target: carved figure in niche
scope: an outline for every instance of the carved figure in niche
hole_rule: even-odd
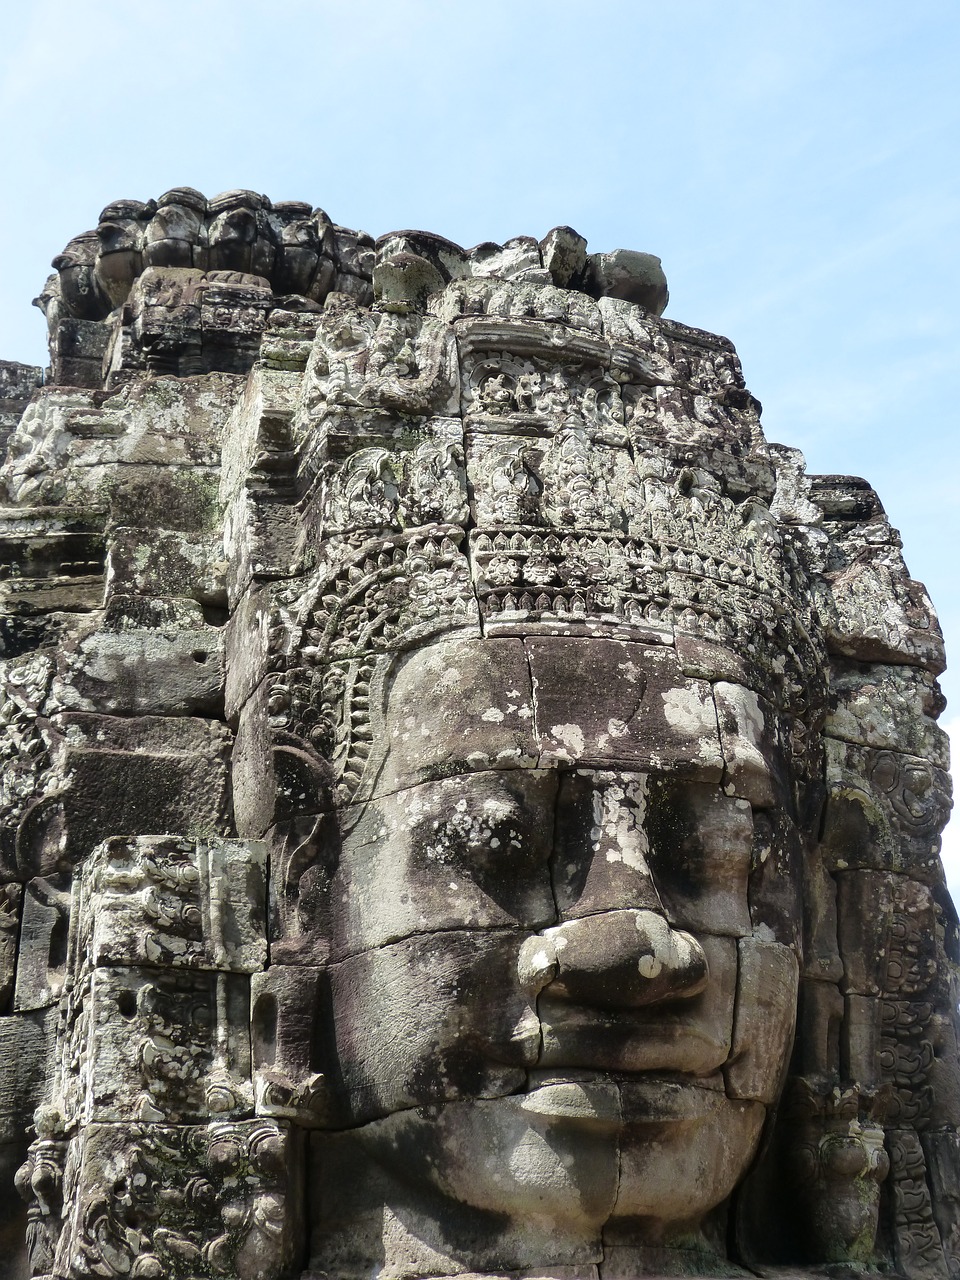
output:
[[[348,307],[334,311],[321,327],[320,338],[313,363],[312,375],[318,384],[319,399],[352,408],[363,403],[362,395],[366,385],[366,371],[369,354],[370,334],[368,327],[363,325],[359,316]]]
[[[396,519],[398,503],[398,490],[391,457],[387,450],[378,446],[360,450],[352,456],[344,470],[333,478],[327,502],[328,523],[331,528],[368,528],[375,529],[391,525]]]
[[[463,521],[467,516],[465,471],[462,449],[455,444],[425,444],[417,447],[411,459],[404,486],[402,505],[406,525],[424,525],[435,521],[439,523],[455,523]]]
[[[500,373],[489,375],[481,384],[478,397],[480,405],[483,411],[499,416],[512,411],[516,405],[515,394],[507,375]]]
[[[482,487],[477,485],[477,518],[479,524],[522,524],[537,516],[537,502],[540,486],[528,462],[525,450],[519,445],[509,449],[491,450],[481,462]]]
[[[523,374],[518,377],[516,387],[516,402],[519,412],[534,412],[541,389],[541,375],[536,372],[528,374]]]
[[[598,428],[608,430],[622,427],[624,412],[619,387],[615,380],[606,375],[600,383],[592,382],[585,388],[581,411],[588,423]]]
[[[541,411],[555,416],[561,421],[574,410],[573,394],[569,377],[564,370],[555,367],[548,380],[541,399]]]
[[[594,453],[584,431],[577,428],[566,428],[557,434],[544,456],[541,468],[544,481],[544,513],[552,523],[577,527],[606,527],[608,523],[604,509],[605,487],[600,475],[599,459],[603,456]]]
[[[68,1145],[64,1135],[63,1117],[52,1107],[39,1108],[34,1120],[37,1138],[31,1146],[28,1158],[16,1173],[16,1189],[27,1204],[26,1246],[32,1273],[38,1275],[52,1273],[57,1243],[60,1234],[64,1199],[63,1184]]]

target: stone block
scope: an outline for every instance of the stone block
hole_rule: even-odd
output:
[[[62,704],[70,709],[122,715],[217,715],[222,706],[224,670],[221,630],[204,624],[201,616],[182,617],[185,610],[165,607],[165,627],[137,626],[134,618],[127,618],[121,630],[103,629],[89,633],[63,663],[60,675]]]
[[[274,629],[280,625],[280,617],[273,608],[268,589],[254,586],[244,594],[234,609],[224,629],[224,645],[226,657],[225,694],[225,715],[228,722],[235,723],[243,704],[252,694],[267,673],[271,655],[271,639]]]
[[[685,676],[715,681],[725,681],[752,689],[759,675],[748,655],[736,652],[725,646],[700,636],[694,636],[677,630],[674,643],[681,670]]]
[[[185,717],[115,717],[68,711],[58,716],[61,738],[55,745],[41,795],[26,809],[17,832],[18,862],[28,876],[46,876],[83,857],[108,836],[169,831],[226,836],[230,827],[227,764],[232,737],[224,724]]]
[[[268,677],[248,699],[240,711],[232,757],[232,779],[234,814],[238,834],[246,838],[260,838],[271,826],[303,815],[315,815],[329,809],[332,803],[330,769],[300,738],[272,729],[270,709],[273,690]]]
[[[740,938],[739,943],[739,972],[732,1048],[729,1061],[724,1070],[727,1089],[732,1097],[751,1099],[770,1105],[779,1097],[794,1033],[799,975],[797,958],[791,949],[778,943],[761,941],[755,938]],[[771,1072],[770,1063],[783,1064],[780,1073]]]
[[[125,464],[122,468],[86,468],[90,479],[82,489],[109,506],[111,519],[119,526],[151,527],[189,532],[205,533],[217,529],[220,511],[218,494],[220,477],[220,466],[170,466]]]
[[[690,1084],[660,1080],[652,1090],[647,1082],[625,1082],[621,1087],[625,1120],[617,1205],[611,1235],[628,1240],[641,1219],[662,1214],[675,1221],[685,1213],[698,1217],[706,1206],[723,1200],[737,1182],[741,1169],[756,1149],[767,1111],[759,1102],[727,1098],[722,1092]]]
[[[844,1014],[844,999],[835,983],[804,977],[800,981],[796,1062],[793,1069],[805,1076],[839,1082],[841,1066],[841,1030]]]
[[[43,369],[39,366],[32,366],[14,361],[0,360],[0,405],[13,404],[19,405],[22,410],[35,392],[43,383]]]
[[[390,682],[383,745],[389,748],[378,790],[393,790],[417,782],[467,770],[533,768],[538,762],[530,671],[521,640],[506,638],[489,640],[453,639],[430,647],[400,662]]]
[[[821,849],[817,846],[804,850],[802,879],[803,971],[806,978],[838,983],[843,975],[843,963],[840,956],[838,938],[837,883],[825,866]]]
[[[110,594],[188,598],[210,606],[223,607],[226,602],[225,573],[227,564],[223,558],[222,538],[215,534],[187,535],[178,531],[136,529],[127,527],[114,530],[107,549],[108,590]]]
[[[75,1118],[85,1124],[96,1121],[188,1124],[238,1118],[253,1113],[253,1099],[250,1078],[249,980],[245,975],[174,969],[118,968],[92,970],[76,992],[68,1065],[76,1053],[86,1068],[76,1083],[79,1112]]]
[[[748,892],[754,836],[753,822],[749,804],[744,800],[723,795],[717,788],[667,777],[650,781],[646,825],[650,838],[650,865],[664,910],[670,922],[689,930],[737,937],[751,933]]]
[[[299,1259],[302,1235],[301,1205],[302,1155],[296,1133],[282,1123],[262,1119],[205,1126],[188,1126],[92,1124],[74,1144],[72,1159],[74,1171],[55,1268],[57,1276],[133,1275],[188,1280],[206,1270],[253,1280],[277,1280],[290,1275]]]
[[[318,915],[328,934],[334,959],[412,935],[462,927],[472,929],[536,928],[555,921],[556,907],[551,886],[552,822],[557,786],[555,770],[494,770],[424,783],[339,812],[339,865],[331,881],[327,904]]]
[[[841,1067],[844,1079],[854,1082],[864,1090],[875,1090],[882,1084],[881,1057],[881,1002],[877,997],[847,994],[844,1001],[845,1009],[841,1045]]]
[[[0,1076],[0,1145],[22,1142],[32,1122],[34,1110],[44,1098],[50,1078],[53,1061],[55,1014],[50,1011],[35,1011],[0,1017],[0,1063],[4,1064]]]
[[[899,548],[891,545],[861,546],[854,541],[849,562],[830,575],[831,611],[824,624],[831,652],[863,662],[902,663],[921,666],[936,675],[945,668],[943,639],[936,614],[923,585],[909,577]]]
[[[940,860],[940,835],[951,807],[951,784],[949,775],[919,756],[861,746],[827,738],[827,807],[822,840],[833,868],[859,868],[902,873],[937,884],[942,875]]]
[[[885,992],[913,995],[926,991],[936,974],[937,966],[935,956],[936,916],[933,895],[927,886],[902,876],[859,870],[838,874],[840,928],[839,943],[844,966],[843,990],[850,993],[875,996]]]
[[[258,842],[209,838],[190,840],[168,836],[113,838],[96,848],[82,869],[77,900],[79,945],[93,966],[156,966],[253,974],[266,965],[266,846]]]
[[[116,834],[135,835],[171,830],[188,835],[225,835],[230,831],[227,763],[233,737],[222,723],[185,717],[113,717],[71,712],[62,717],[65,738],[60,767],[67,784],[60,797],[66,834],[65,853],[73,862],[84,857],[101,841]]]
[[[713,684],[724,763],[724,791],[747,799],[754,808],[778,808],[789,813],[792,808],[790,777],[783,741],[782,727],[770,703],[742,685],[721,681]]]
[[[361,1276],[364,1259],[376,1251],[387,1271],[433,1277],[450,1276],[456,1266],[457,1241],[470,1239],[473,1269],[463,1280],[483,1277],[573,1280],[590,1275],[601,1255],[601,1227],[616,1196],[617,1162],[610,1131],[620,1110],[616,1094],[599,1082],[573,1089],[539,1091],[540,1101],[532,1094],[492,1100],[472,1099],[434,1110],[410,1110],[345,1134],[311,1134],[312,1157],[309,1182],[314,1231],[308,1276]],[[403,1213],[383,1212],[383,1204],[404,1203]],[[429,1208],[436,1201],[444,1208],[439,1216]],[[583,1183],[575,1176],[577,1166],[585,1170]]]
[[[473,931],[457,930],[412,938],[347,959],[329,968],[331,1017],[321,1032],[320,1069],[336,1082],[338,1123],[356,1124],[407,1107],[428,1105],[460,1098],[500,1096],[520,1089],[539,1049],[539,1022],[515,976],[521,935],[514,931]]]
[[[803,913],[805,860],[802,839],[795,823],[782,812],[768,810],[753,813],[753,841],[748,890],[750,921],[755,935],[782,942],[792,947],[798,956],[803,956]],[[832,950],[820,948],[817,961],[810,957],[811,963],[818,966],[824,963],[839,975],[839,958],[836,954],[835,911]]]
[[[637,304],[652,316],[662,315],[669,299],[666,279],[659,259],[655,255],[631,250],[617,249],[610,253],[593,254],[587,258],[588,290],[596,297],[610,296]]]
[[[66,976],[70,906],[70,875],[63,872],[46,877],[34,878],[24,887],[23,912],[16,966],[16,985],[14,995],[14,1009],[20,1013],[54,1006],[62,991]]]
[[[722,762],[716,715],[710,684],[682,676],[674,653],[666,648],[613,640],[543,637],[524,641],[534,685],[535,724],[543,765],[579,764],[647,771],[651,769],[692,774],[702,781],[720,781]]]
[[[339,863],[340,831],[337,814],[330,813],[321,815],[307,815],[276,824],[265,836],[268,852],[269,877],[267,910],[270,957],[273,965],[324,965],[329,958],[331,943],[332,882]]]
[[[557,910],[562,920],[591,915],[598,911],[631,908],[659,910],[662,905],[659,880],[652,875],[653,852],[647,822],[649,815],[650,780],[647,774],[612,771],[574,770],[560,774],[553,837],[555,848],[552,877]]]
[[[317,1047],[320,1042],[322,1020],[330,1015],[330,989],[325,969],[302,965],[274,965],[251,977],[251,1040],[253,1076],[257,1114],[290,1119],[305,1127],[328,1127],[335,1121],[333,1081],[319,1070]]]
[[[850,743],[922,757],[935,767],[946,770],[949,766],[949,746],[945,733],[934,723],[944,704],[937,683],[929,673],[916,666],[838,662],[832,664],[829,709],[824,727],[827,735]]]
[[[586,263],[586,240],[571,228],[566,226],[560,226],[552,229],[540,243],[540,254],[543,265],[549,272],[554,284],[560,288],[570,287],[583,273]]]

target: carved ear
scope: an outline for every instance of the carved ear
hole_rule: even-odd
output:
[[[273,750],[273,772],[275,783],[274,821],[283,821],[303,814],[320,812],[329,808],[332,802],[332,777],[329,765],[296,741],[290,742],[294,735],[277,734],[278,743]]]
[[[47,795],[31,804],[18,825],[15,840],[15,856],[18,871],[26,880],[34,876],[51,874],[63,865],[66,842],[64,802],[59,795]]]

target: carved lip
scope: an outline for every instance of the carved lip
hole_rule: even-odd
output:
[[[622,1122],[622,1111],[619,1089],[613,1081],[599,1077],[593,1080],[568,1080],[551,1082],[531,1088],[528,1093],[518,1096],[518,1102],[522,1111],[544,1117],[608,1128],[619,1127]]]
[[[646,1075],[652,1072],[684,1078],[704,1078],[716,1072],[728,1058],[730,1049],[726,1028],[695,1017],[670,1019],[652,1014],[642,1020],[631,1014],[604,1015],[598,1011],[571,1007],[558,1018],[551,1018],[551,1012],[541,1011],[542,1051],[537,1065],[554,1073],[582,1071],[624,1076]]]
[[[669,1124],[701,1120],[715,1114],[727,1100],[721,1074],[700,1078],[653,1072],[611,1074],[576,1069],[566,1072],[553,1069],[531,1071],[528,1094],[518,1095],[522,1109],[544,1117],[602,1126],[644,1124]]]

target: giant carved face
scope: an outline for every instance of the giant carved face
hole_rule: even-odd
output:
[[[480,1267],[528,1265],[539,1247],[539,1265],[594,1261],[599,1239],[646,1244],[689,1240],[741,1179],[754,1156],[768,1107],[777,1098],[792,1037],[797,983],[797,839],[775,718],[761,698],[740,684],[685,676],[674,648],[585,637],[529,636],[451,640],[398,659],[381,689],[380,759],[371,792],[342,813],[340,864],[331,892],[330,1039],[325,1067],[340,1096],[338,1123],[351,1132],[321,1143],[322,1220],[348,1223],[357,1191],[347,1172],[371,1162],[361,1182],[398,1179],[395,1229],[430,1255],[410,1268],[425,1274],[445,1256]],[[346,1266],[363,1234],[355,1224],[340,1234],[321,1231],[320,1261]]]

